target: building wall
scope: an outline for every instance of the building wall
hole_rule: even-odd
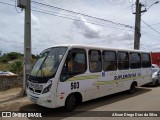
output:
[[[152,64],[158,64],[156,65],[160,66],[160,52],[156,52],[158,53],[152,53]]]
[[[11,88],[18,87],[22,86],[22,78],[17,76],[0,76],[0,91],[6,90]]]

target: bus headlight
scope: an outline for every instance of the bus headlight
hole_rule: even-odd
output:
[[[49,84],[45,89],[44,87],[42,94],[49,92],[51,88],[52,84]]]

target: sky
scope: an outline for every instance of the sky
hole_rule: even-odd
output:
[[[135,14],[132,13],[135,12],[135,0],[32,0],[31,5],[31,30],[32,52],[34,54],[38,54],[47,48],[55,45],[62,44],[80,44],[101,46],[117,48],[133,49],[134,39]],[[24,49],[24,9],[23,11],[19,8],[17,8],[15,0],[0,0],[0,50],[4,53],[13,52],[18,52],[23,53]],[[160,12],[160,3],[151,5],[158,0],[139,0],[144,6],[141,10],[148,9],[142,16],[141,29],[140,49],[155,52],[160,52]],[[73,11],[81,14],[73,13],[59,9],[56,9],[51,6],[59,7],[63,9]],[[44,5],[35,2],[43,3]],[[131,26],[126,28],[126,25]],[[149,26],[145,25],[146,22]]]

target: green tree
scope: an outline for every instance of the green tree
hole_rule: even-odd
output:
[[[21,54],[16,52],[11,52],[7,54],[7,57],[8,61],[17,59],[21,57]]]
[[[2,54],[4,55],[0,57],[0,62],[2,63],[6,63],[13,60],[21,59],[22,58],[22,54],[20,53],[14,52],[10,52],[12,53]]]
[[[1,58],[0,56],[0,62],[3,63],[7,63],[8,61],[6,56],[2,56]]]
[[[10,66],[9,72],[10,71],[17,74],[21,73],[23,70],[23,66],[22,61],[21,61],[17,60],[19,61],[14,61]]]

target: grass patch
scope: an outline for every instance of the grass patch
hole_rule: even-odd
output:
[[[5,71],[3,72],[9,71],[9,64],[4,63],[0,63],[0,71]]]

